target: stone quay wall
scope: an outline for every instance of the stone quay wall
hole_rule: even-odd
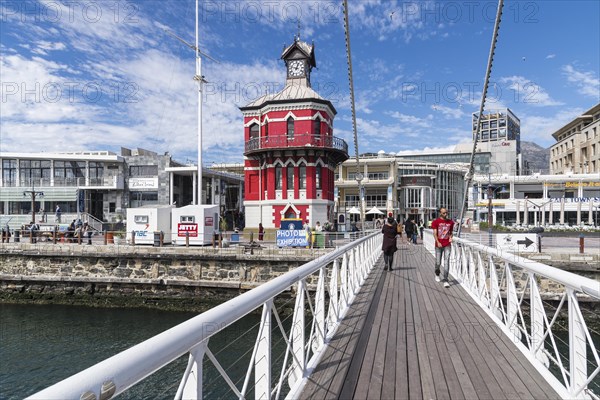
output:
[[[171,309],[204,309],[204,303],[212,304],[221,302],[288,272],[328,252],[322,249],[280,249],[256,248],[251,251],[243,247],[227,248],[186,247],[96,246],[69,244],[38,245],[34,244],[10,244],[2,246],[0,253],[0,301],[13,302],[34,302],[112,306],[147,306]]]

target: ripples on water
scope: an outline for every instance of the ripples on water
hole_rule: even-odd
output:
[[[197,315],[193,313],[152,310],[148,309],[109,309],[53,305],[14,305],[0,304],[0,399],[22,399],[103,360]],[[162,399],[173,398],[185,368],[188,356],[185,355],[120,396],[119,399],[138,399],[143,398]],[[249,328],[238,326],[222,339],[226,342],[235,339],[240,330]],[[217,397],[227,394],[227,386],[217,385],[221,388],[211,393]],[[215,353],[220,346],[213,340],[210,347]],[[238,358],[234,351],[228,357]],[[246,321],[249,327],[254,323]]]

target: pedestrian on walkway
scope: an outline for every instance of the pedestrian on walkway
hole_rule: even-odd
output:
[[[397,251],[396,240],[397,234],[396,229],[396,225],[395,221],[392,217],[388,217],[387,220],[382,228],[383,239],[382,250],[384,254],[384,269],[390,271],[392,270],[393,260],[394,253]]]
[[[444,256],[444,268],[443,277],[444,287],[448,288],[450,286],[448,281],[449,269],[449,262],[450,258],[452,237],[454,225],[454,221],[448,218],[448,213],[446,208],[440,208],[439,212],[440,216],[432,222],[432,226],[435,243],[435,252],[436,256],[435,267],[435,278],[436,282],[440,282],[440,269],[442,260],[442,256]]]
[[[59,205],[56,206],[55,215],[55,222],[60,224],[61,222],[61,213],[62,215],[61,209]]]
[[[410,217],[405,223],[405,230],[407,238],[409,243],[413,243],[415,244],[417,243],[416,234],[416,226],[414,222]]]

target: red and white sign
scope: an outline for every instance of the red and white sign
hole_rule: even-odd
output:
[[[213,217],[205,217],[205,226],[208,227],[210,226],[211,228],[213,225]]]
[[[198,235],[198,224],[196,223],[179,223],[178,226],[178,237],[186,237],[186,234],[189,234],[189,237],[197,237]]]

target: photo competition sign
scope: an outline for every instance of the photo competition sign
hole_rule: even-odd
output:
[[[280,229],[276,233],[276,241],[278,247],[304,247],[308,246],[308,232],[303,229],[302,220],[296,219],[291,220],[282,220],[281,222]]]

